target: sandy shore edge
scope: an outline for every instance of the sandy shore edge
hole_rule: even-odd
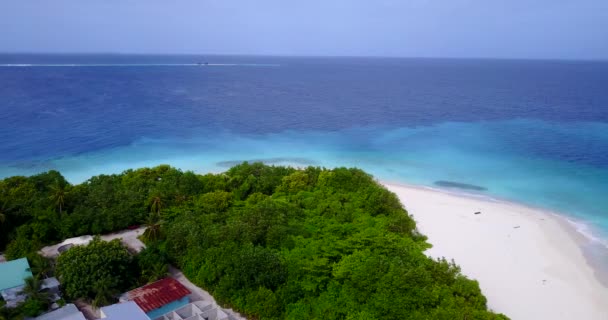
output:
[[[582,249],[589,241],[572,226],[565,217],[540,209],[505,201],[398,183],[381,181],[383,185],[399,197],[404,206],[416,221],[419,229],[433,246],[427,253],[431,257],[453,259],[462,269],[463,274],[478,281],[491,309],[505,314],[514,320],[541,319],[608,319],[608,288],[601,283],[599,273],[588,262]]]

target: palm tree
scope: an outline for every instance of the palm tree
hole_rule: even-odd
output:
[[[161,198],[159,196],[155,196],[152,200],[151,209],[151,213],[156,213],[154,214],[160,215],[162,204]]]
[[[114,296],[120,293],[117,291],[113,282],[110,278],[105,278],[96,282],[94,289],[95,297],[92,301],[93,307],[98,308],[102,306],[108,305],[112,303],[114,299]]]
[[[159,196],[157,196],[152,199],[151,210],[146,220],[146,224],[147,228],[143,235],[148,238],[146,239],[153,240],[157,240],[160,234],[160,228],[162,223],[161,218],[160,211],[162,206],[162,202]]]
[[[30,270],[35,276],[40,277],[48,277],[53,269],[51,264],[49,260],[39,254],[35,254],[35,255],[28,257],[29,262],[31,263]]]
[[[168,273],[168,265],[164,263],[160,262],[156,262],[150,269],[145,270],[143,275],[146,281],[146,282],[150,283],[166,277]]]
[[[65,203],[65,199],[66,193],[65,186],[59,183],[59,181],[56,181],[56,183],[50,187],[52,191],[52,193],[50,197],[49,197],[55,204],[58,208],[59,210],[60,215],[61,213]]]
[[[144,233],[144,235],[147,239],[152,240],[156,240],[159,238],[160,234],[160,230],[162,222],[159,215],[151,212],[148,217],[146,221],[146,227],[147,227]]]
[[[29,299],[40,301],[43,305],[48,306],[51,301],[51,295],[47,292],[41,291],[42,282],[36,277],[28,277],[25,279],[25,284],[23,288],[20,293],[24,295]]]

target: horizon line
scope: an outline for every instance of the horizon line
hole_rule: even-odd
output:
[[[501,60],[524,61],[559,61],[582,62],[608,62],[608,58],[563,58],[549,57],[545,58],[533,57],[529,58],[521,57],[493,57],[475,56],[461,57],[439,56],[404,56],[388,55],[384,56],[380,55],[319,55],[277,54],[265,54],[253,53],[249,54],[239,53],[149,53],[123,52],[31,52],[14,52],[0,51],[0,55],[53,55],[57,56],[62,55],[82,55],[86,56],[99,55],[130,56],[219,56],[246,57],[263,57],[286,58],[347,58],[351,59],[355,58],[364,59],[412,59],[445,60]]]

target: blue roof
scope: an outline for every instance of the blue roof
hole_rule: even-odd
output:
[[[24,278],[25,279],[32,276],[29,264],[26,258],[19,259],[2,263],[0,263],[0,291],[20,286],[25,284]]]
[[[105,315],[104,320],[151,320],[136,303],[132,301],[127,301],[129,302],[115,304],[105,307],[101,307],[101,312]]]

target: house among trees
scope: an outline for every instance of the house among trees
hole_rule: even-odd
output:
[[[33,276],[30,270],[29,264],[26,258],[18,259],[2,263],[0,263],[0,293],[5,302],[7,307],[15,307],[20,303],[25,301],[26,297],[25,295],[21,293],[25,285],[25,279]]]
[[[165,278],[139,288],[133,290],[123,294],[119,299],[122,303],[102,308],[102,314],[107,312],[103,309],[108,308],[116,310],[137,308],[141,310],[141,313],[153,320],[228,320],[228,316],[218,305],[213,302],[205,301],[197,301],[191,302],[189,296],[192,293],[178,281],[172,278]],[[140,319],[145,320],[141,315],[135,317],[136,311],[132,310],[121,314],[133,314],[133,317],[123,318],[115,318],[109,317],[108,320],[125,320],[129,319],[138,320]],[[129,302],[133,305],[127,306]],[[121,313],[115,313],[117,316]]]
[[[191,303],[188,297],[192,292],[175,279],[171,278],[165,278],[152,283],[125,293],[119,297],[120,302],[134,301],[152,320],[163,315]]]
[[[227,314],[216,304],[208,301],[196,301],[177,309],[151,320],[228,320],[229,318]]]

